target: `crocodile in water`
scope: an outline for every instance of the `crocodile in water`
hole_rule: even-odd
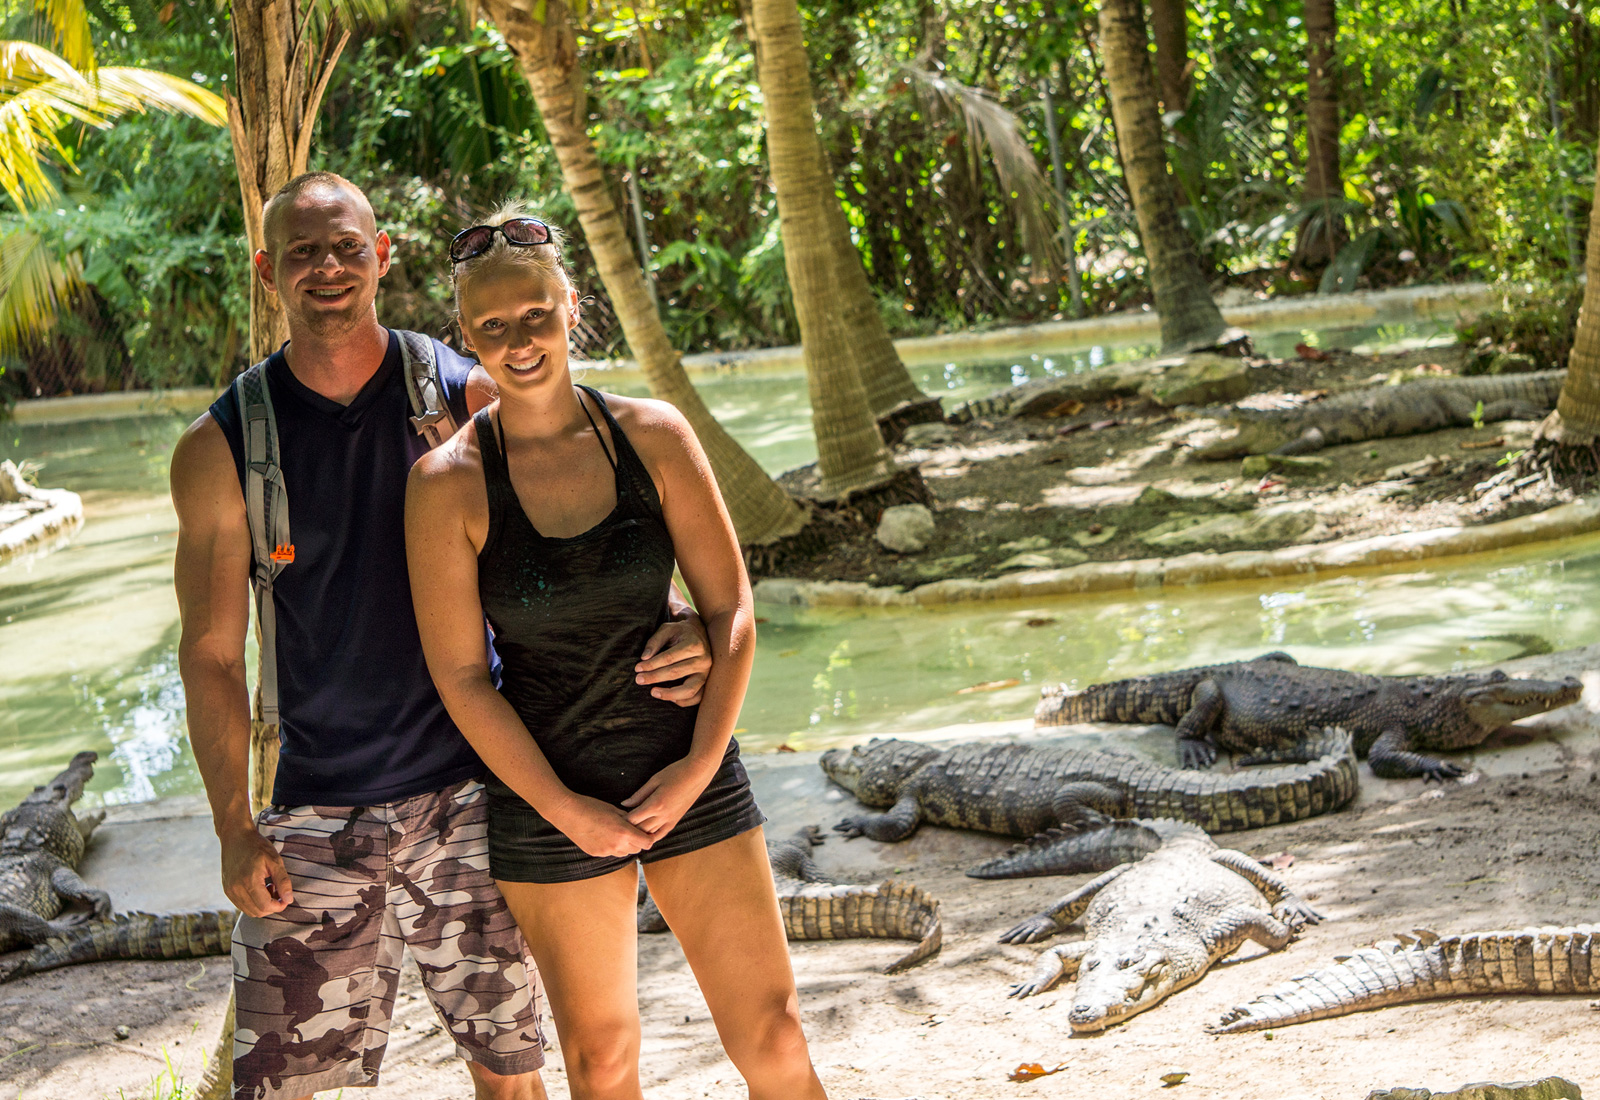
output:
[[[1338,444],[1407,435],[1509,419],[1540,419],[1555,405],[1567,372],[1561,370],[1520,374],[1443,378],[1369,387],[1288,409],[1228,408],[1219,417],[1238,425],[1239,433],[1198,449],[1196,456],[1205,459],[1222,459],[1249,454],[1305,454]]]
[[[1357,792],[1357,770],[1348,734],[1333,729],[1299,746],[1310,763],[1229,773],[1187,772],[1131,757],[1086,751],[1057,744],[966,743],[946,749],[897,740],[875,740],[866,745],[826,751],[820,762],[826,774],[869,806],[891,807],[887,812],[852,816],[834,827],[843,834],[893,842],[909,837],[921,822],[1029,838],[1056,826],[1104,822],[1107,818],[1170,817],[1192,822],[1213,833],[1236,831],[1298,820],[1338,809]],[[1043,861],[1037,873],[1056,873]]]
[[[1013,987],[1011,996],[1024,997],[1050,989],[1063,978],[1077,978],[1068,1020],[1074,1032],[1097,1032],[1146,1009],[1201,978],[1211,965],[1251,940],[1272,951],[1285,947],[1304,923],[1319,921],[1319,915],[1295,895],[1280,877],[1243,853],[1218,847],[1199,829],[1181,821],[1157,820],[1118,823],[1088,834],[1078,870],[1096,870],[1105,864],[1093,857],[1097,843],[1103,842],[1114,860],[1129,858],[1001,936],[1003,943],[1038,942],[1064,930],[1080,917],[1084,920],[1085,939],[1056,946],[1041,955],[1032,978]],[[1027,857],[1027,844],[1002,860]]]
[[[1045,687],[1034,718],[1037,727],[1083,722],[1163,723],[1177,726],[1181,759],[1185,767],[1201,767],[1214,761],[1218,747],[1258,760],[1278,758],[1313,732],[1328,726],[1341,726],[1353,735],[1357,753],[1368,757],[1374,773],[1385,778],[1459,776],[1464,769],[1418,751],[1468,749],[1514,720],[1574,703],[1582,693],[1582,683],[1572,676],[1559,681],[1513,679],[1500,671],[1439,676],[1385,676],[1301,666],[1285,653],[1271,653],[1250,661],[1194,668],[1095,685],[1073,693],[1062,686]]]
[[[892,880],[866,885],[833,883],[824,878],[810,857],[810,848],[823,842],[820,830],[813,825],[797,832],[789,840],[768,842],[768,851],[787,938],[802,941],[854,938],[892,938],[918,941],[912,950],[886,968],[886,973],[898,973],[937,953],[943,940],[939,902],[915,885]],[[638,931],[645,933],[666,932],[668,925],[645,888],[641,877]]]
[[[1228,1012],[1210,1031],[1224,1033],[1264,1029],[1387,1006],[1442,998],[1502,994],[1551,994],[1600,993],[1600,925],[1581,925],[1470,933],[1443,937],[1424,929],[1339,958],[1334,965],[1294,979]]]

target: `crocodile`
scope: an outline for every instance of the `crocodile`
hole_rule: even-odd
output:
[[[824,842],[819,828],[812,826],[800,830],[787,840],[768,842],[768,852],[786,934],[789,940],[804,941],[853,938],[892,938],[918,941],[915,947],[887,967],[885,973],[899,973],[937,953],[943,940],[940,903],[914,884],[891,880],[867,885],[833,883],[824,878],[810,856],[811,848]],[[668,927],[641,878],[637,929],[642,933],[666,932]]]
[[[827,775],[868,806],[891,807],[887,812],[850,816],[834,827],[843,834],[893,842],[908,838],[922,821],[1018,837],[1031,837],[1057,826],[1103,823],[1112,818],[1171,817],[1189,821],[1215,834],[1289,822],[1334,810],[1346,804],[1357,792],[1356,763],[1347,732],[1331,729],[1299,746],[1308,763],[1224,774],[1187,772],[1131,757],[1087,751],[1058,744],[963,743],[945,750],[895,739],[824,752],[820,763]]]
[[[80,798],[92,772],[97,753],[81,751],[48,785],[40,786],[0,819],[0,953],[37,945],[88,920],[105,918],[111,912],[110,896],[84,882],[75,871],[86,850],[88,837],[104,818],[103,810],[77,817],[70,807]]]
[[[1556,370],[1506,375],[1441,378],[1362,388],[1293,408],[1267,409],[1233,406],[1218,413],[1218,418],[1238,426],[1238,433],[1196,450],[1196,458],[1223,459],[1252,454],[1304,455],[1332,445],[1420,433],[1510,419],[1540,419],[1556,405],[1567,371]]]
[[[1074,693],[1062,685],[1045,686],[1035,714],[1035,726],[1045,727],[1080,722],[1162,723],[1177,726],[1180,759],[1185,768],[1205,767],[1215,759],[1218,746],[1257,762],[1292,752],[1306,736],[1323,727],[1338,726],[1351,731],[1358,755],[1367,757],[1375,774],[1385,778],[1421,777],[1440,780],[1463,774],[1464,768],[1418,751],[1463,749],[1480,744],[1492,733],[1518,719],[1574,703],[1583,691],[1580,680],[1570,677],[1557,681],[1513,679],[1501,670],[1441,676],[1385,676],[1301,666],[1285,653],[1270,653],[1252,660],[1194,668],[1098,684]]]
[[[1241,852],[1219,848],[1202,830],[1188,823],[1170,820],[1125,821],[1089,834],[1074,869],[1095,870],[1104,865],[1096,857],[1100,844],[1114,860],[1127,859],[1000,936],[1005,943],[1030,943],[1048,939],[1082,917],[1085,939],[1052,947],[1041,955],[1031,978],[1012,987],[1011,997],[1027,997],[1047,990],[1064,978],[1077,977],[1068,1023],[1075,1033],[1097,1032],[1156,1005],[1175,992],[1199,980],[1213,964],[1251,940],[1272,951],[1286,947],[1304,924],[1319,922],[1320,915],[1291,891],[1281,877]],[[1026,863],[1032,846],[1026,845],[1003,859]]]
[[[130,912],[113,914],[103,919],[89,921],[53,935],[31,948],[0,955],[0,982],[68,965],[123,959],[175,959],[228,954],[237,913],[232,908],[161,913]]]
[[[1265,1029],[1388,1006],[1442,998],[1487,995],[1600,993],[1600,925],[1582,925],[1464,933],[1442,937],[1425,928],[1336,959],[1334,965],[1297,977],[1230,1011],[1206,1030],[1220,1034]]]

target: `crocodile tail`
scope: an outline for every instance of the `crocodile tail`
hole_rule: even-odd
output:
[[[1144,817],[1171,817],[1194,822],[1210,834],[1232,832],[1302,820],[1341,808],[1356,797],[1359,781],[1352,737],[1343,729],[1331,728],[1303,743],[1303,755],[1310,763],[1245,769],[1228,774],[1156,769],[1135,790],[1135,812]]]
[[[968,876],[983,879],[998,879],[1105,871],[1125,863],[1137,861],[1162,846],[1163,837],[1146,821],[1120,820],[1097,825],[1068,826],[1050,829],[1014,846],[1008,851],[969,870]]]
[[[0,981],[74,964],[121,959],[175,959],[228,954],[237,913],[231,909],[154,914],[139,912],[118,913],[102,920],[91,921],[0,962]]]
[[[1327,968],[1293,979],[1228,1012],[1207,1030],[1215,1034],[1258,1030],[1388,1006],[1446,997],[1491,994],[1551,994],[1600,992],[1600,939],[1593,924],[1477,933],[1441,938],[1425,932],[1365,948]]]
[[[1175,725],[1191,707],[1189,701],[1195,685],[1208,675],[1209,669],[1192,669],[1179,672],[1158,674],[1091,685],[1080,691],[1068,691],[1065,685],[1049,685],[1043,688],[1035,713],[1035,726],[1051,726],[1085,722],[1103,722]]]
[[[942,944],[942,922],[939,902],[915,884],[890,880],[878,884],[843,887],[778,898],[788,939],[805,941],[852,938],[893,938],[919,941],[913,949],[886,968],[886,973],[898,973],[935,954]]]

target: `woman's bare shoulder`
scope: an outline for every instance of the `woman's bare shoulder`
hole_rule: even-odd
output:
[[[482,486],[483,460],[478,444],[476,423],[469,420],[452,437],[419,458],[411,468],[410,479],[416,490],[447,499],[472,485]]]
[[[642,455],[647,451],[653,452],[663,449],[682,452],[686,440],[694,438],[693,430],[680,410],[668,402],[651,398],[628,397],[604,392],[605,401],[632,444]]]

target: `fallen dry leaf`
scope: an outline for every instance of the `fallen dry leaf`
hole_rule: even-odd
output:
[[[1045,414],[1045,418],[1060,418],[1074,416],[1083,410],[1084,406],[1082,402],[1069,399],[1048,410]]]
[[[1440,364],[1430,362],[1417,365],[1416,371],[1424,373],[1449,373],[1449,369]]]
[[[999,690],[1020,684],[1020,679],[1013,678],[1001,680],[985,682],[956,690],[955,694],[966,694]]]
[[[1279,852],[1259,859],[1262,864],[1274,870],[1284,870],[1291,866],[1295,863],[1295,857],[1287,852]]]
[[[1067,1067],[1067,1063],[1061,1063],[1047,1070],[1041,1063],[1022,1063],[1009,1076],[1009,1080],[1015,1082],[1026,1082],[1061,1072]]]
[[[1483,441],[1462,441],[1458,446],[1462,449],[1474,450],[1479,449],[1486,449],[1504,446],[1506,442],[1504,436],[1497,436],[1492,439]]]
[[[1043,627],[1059,621],[1052,617],[1036,617],[1025,620],[1025,625],[1029,627]]]
[[[1327,361],[1330,357],[1328,353],[1304,343],[1297,343],[1294,350],[1300,358],[1310,361]]]
[[[1105,400],[1104,404],[1107,410],[1113,412],[1119,411],[1123,407],[1124,401],[1121,397],[1114,396]]]
[[[773,751],[779,753],[793,753],[798,751],[785,742],[776,747]]]
[[[1170,1088],[1182,1083],[1190,1074],[1186,1071],[1179,1071],[1163,1074],[1160,1079],[1165,1087]]]

